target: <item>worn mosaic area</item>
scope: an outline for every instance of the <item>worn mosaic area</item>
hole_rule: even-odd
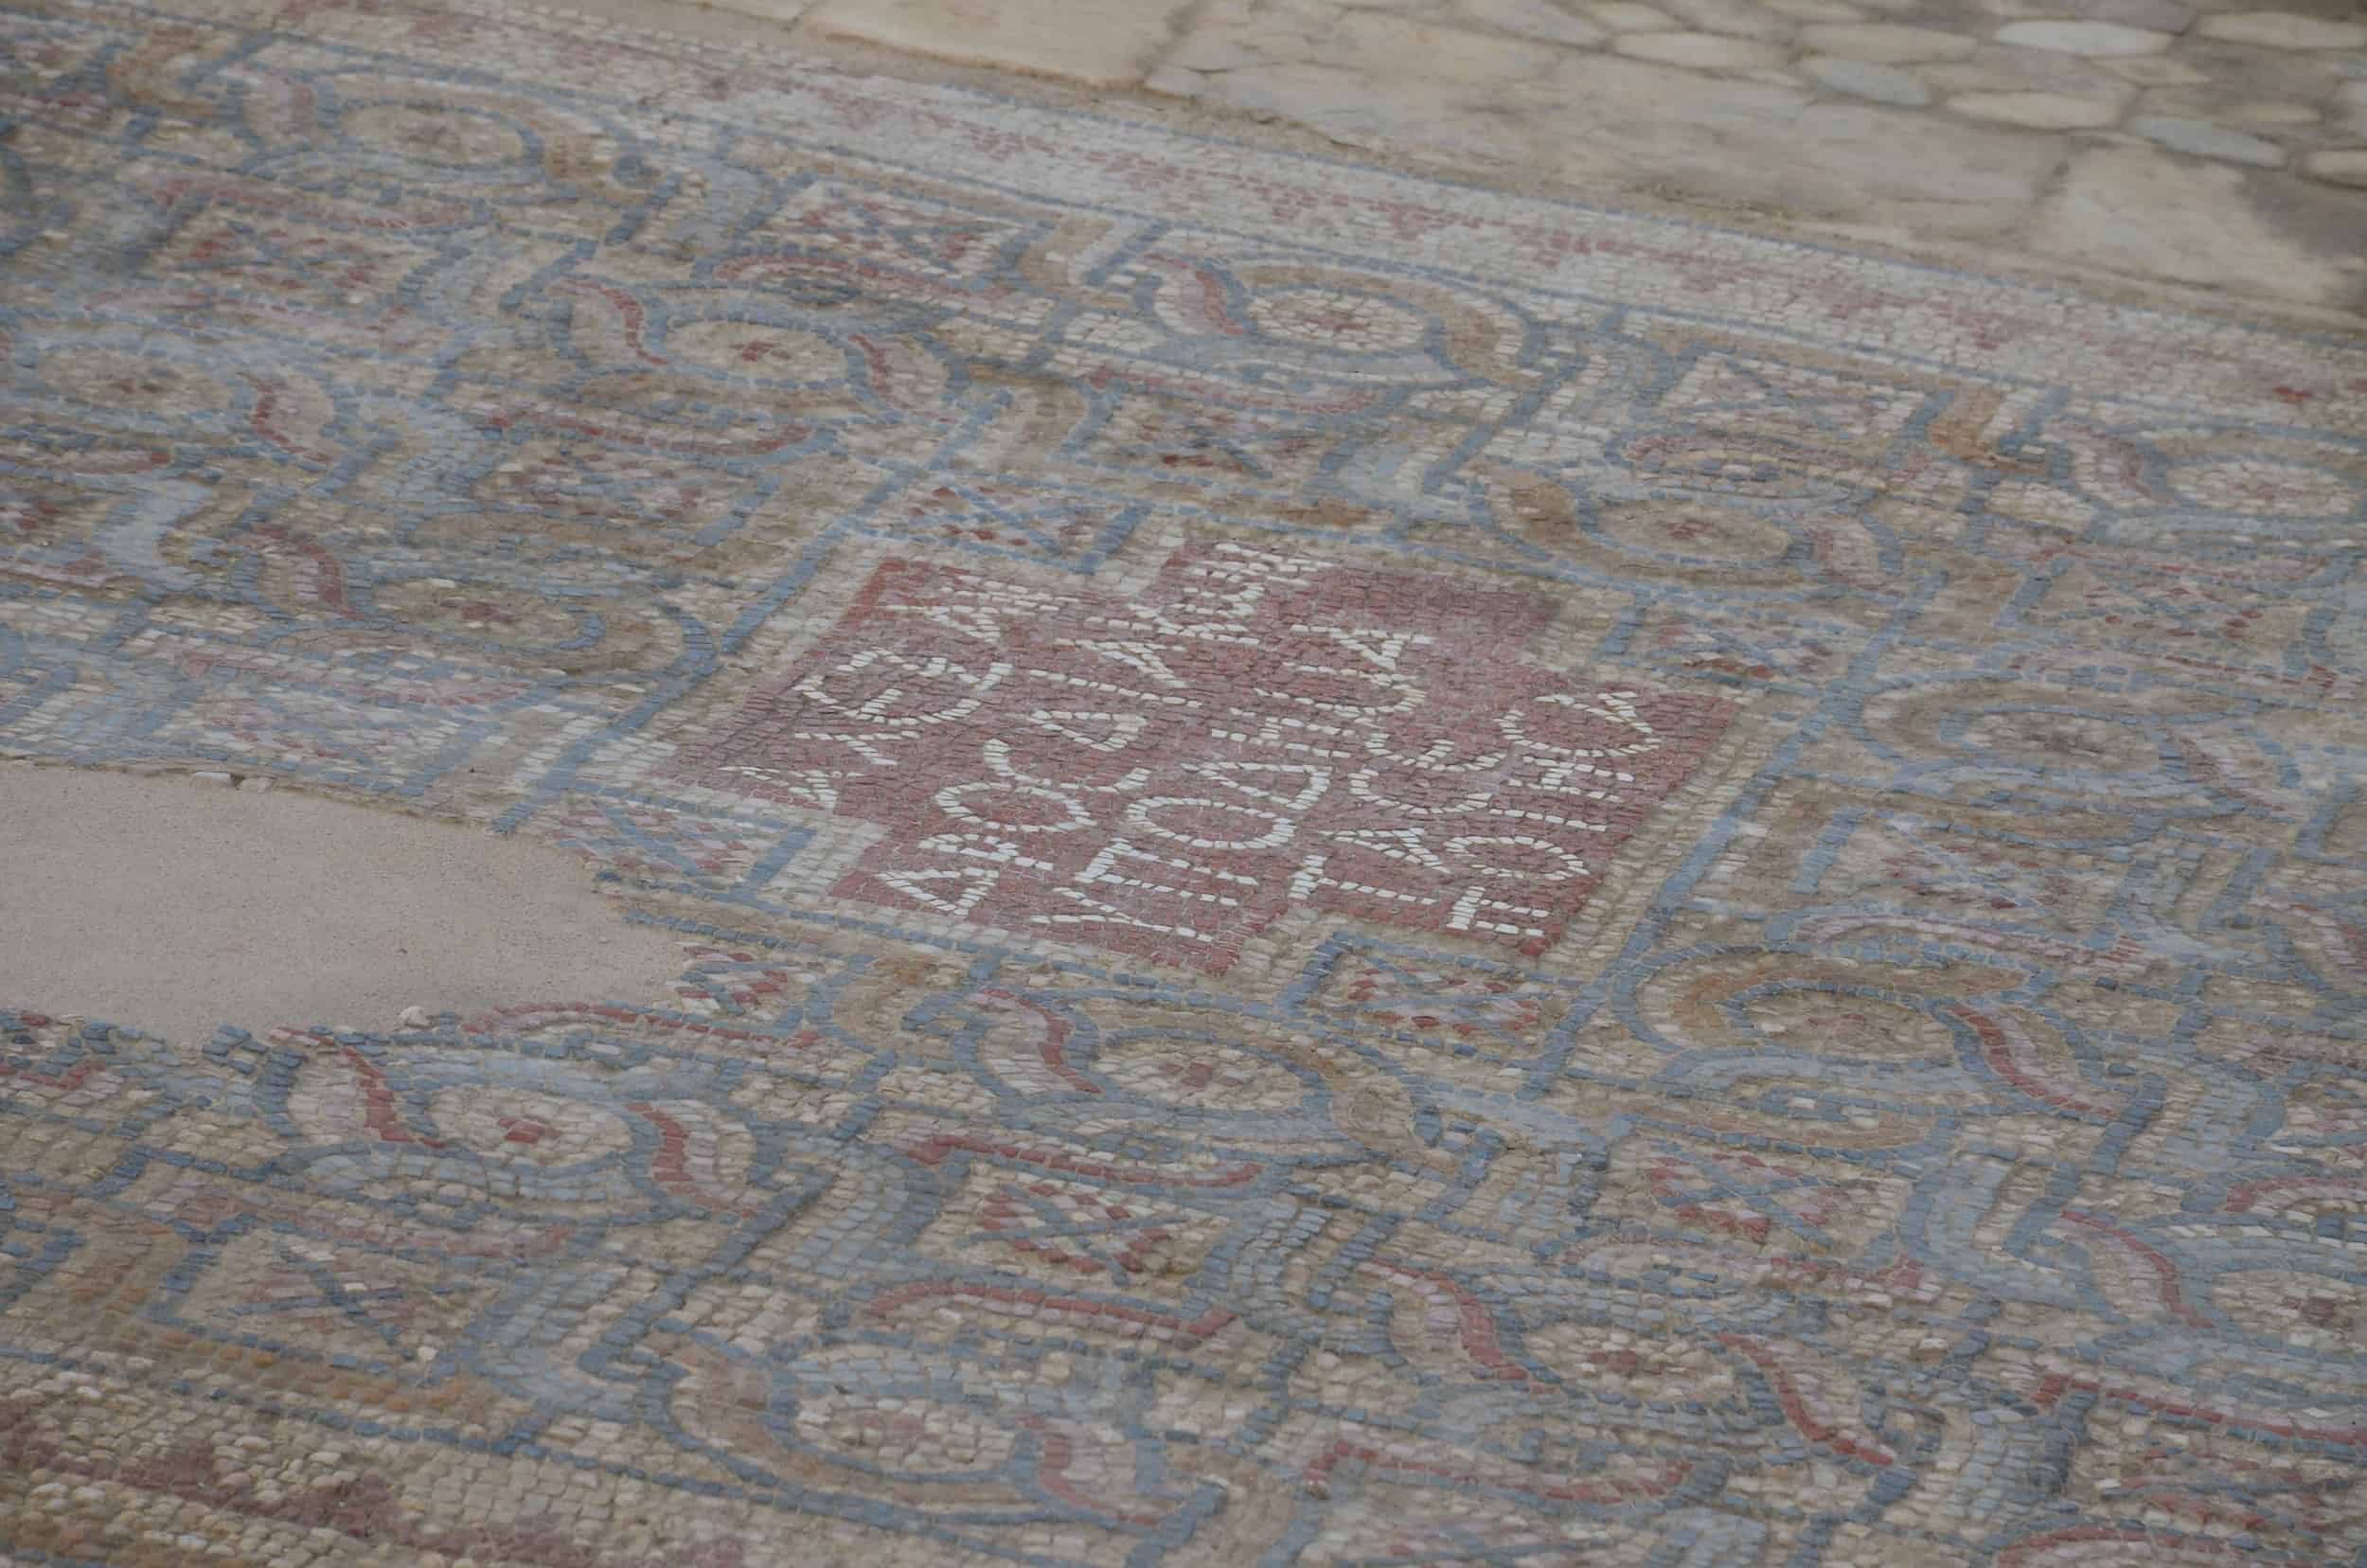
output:
[[[196,0],[174,8],[17,3],[0,22],[0,751],[56,762],[249,774],[546,837],[686,946],[674,991],[379,1021],[234,1020],[209,1040],[152,1041],[10,989],[0,1031],[0,1548],[13,1563],[514,1563],[563,1568],[823,1562],[1798,1564],[2352,1561],[2367,1552],[2367,347],[1444,185],[953,92],[774,68],[525,9]]]

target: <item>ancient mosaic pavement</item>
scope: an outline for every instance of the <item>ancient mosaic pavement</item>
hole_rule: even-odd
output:
[[[517,9],[189,0],[169,7],[17,2],[0,37],[0,748],[54,762],[248,773],[553,840],[686,948],[671,995],[552,999],[357,1032],[273,1018],[170,1042],[13,1011],[0,1047],[0,1536],[14,1563],[1617,1563],[2336,1562],[2367,1553],[2367,348],[1332,164],[954,92],[845,79]]]

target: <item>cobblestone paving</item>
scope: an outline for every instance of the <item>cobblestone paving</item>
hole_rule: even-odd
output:
[[[46,761],[256,775],[547,838],[687,945],[673,991],[333,1025],[263,1018],[181,1042],[19,1009],[0,1016],[0,1548],[12,1563],[2323,1563],[2367,1553],[2367,347],[1414,178],[944,89],[846,79],[512,9],[182,0],[171,8],[18,3],[0,16],[0,750]]]
[[[1762,210],[1824,225],[1845,239],[1969,245],[2140,278],[2367,312],[2367,9],[2349,0],[718,0],[722,6],[795,26],[802,40],[847,40],[1151,93],[1294,122],[1343,143],[1603,196],[1623,191]]]

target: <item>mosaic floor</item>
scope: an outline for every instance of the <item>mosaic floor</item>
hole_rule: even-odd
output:
[[[18,1009],[0,1018],[0,1559],[13,1564],[1587,1564],[2328,1563],[2367,1557],[2367,345],[2103,303],[1947,271],[1460,187],[956,91],[799,71],[525,9],[345,0],[9,3],[0,45],[0,752],[55,762],[250,775],[555,842],[686,949],[674,989],[327,1027],[269,1018],[175,1042]]]

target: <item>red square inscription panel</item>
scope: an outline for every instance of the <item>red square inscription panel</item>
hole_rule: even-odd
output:
[[[1496,942],[1529,956],[1550,946],[1599,881],[1609,855],[1698,765],[1734,712],[1715,698],[1602,685],[1525,661],[1522,649],[1554,611],[1546,596],[1440,577],[1362,569],[1218,543],[1180,550],[1141,596],[1045,591],[959,569],[899,561],[880,566],[833,632],[672,765],[676,777],[870,822],[886,830],[831,890],[839,896],[1077,942],[1214,972],[1231,966],[1247,938],[1293,907]]]

